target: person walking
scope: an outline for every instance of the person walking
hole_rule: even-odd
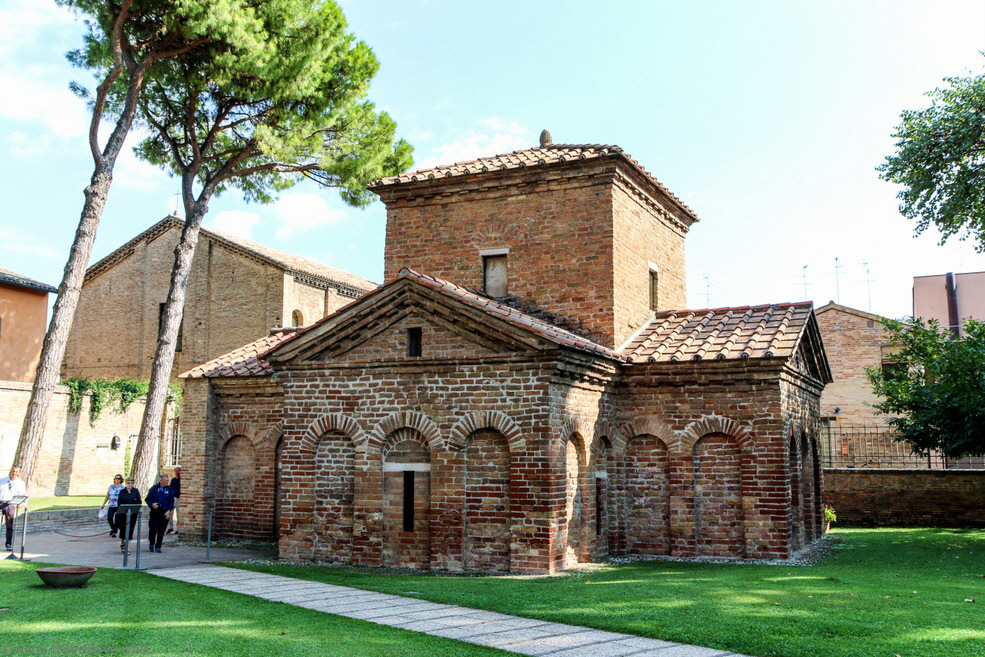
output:
[[[104,508],[108,505],[107,519],[111,530],[110,537],[116,537],[118,529],[116,519],[118,504],[118,495],[121,490],[125,488],[123,478],[121,474],[117,474],[114,478],[113,483],[109,487],[103,502],[100,508]]]
[[[17,505],[9,503],[15,496],[27,496],[27,487],[24,481],[20,478],[21,468],[15,465],[11,469],[8,476],[0,479],[0,509],[3,513],[6,533],[5,548],[8,552],[13,550],[13,536]]]
[[[126,548],[125,541],[133,539],[133,535],[138,519],[136,513],[129,513],[117,511],[116,522],[119,531],[120,539],[121,552],[125,552]],[[117,507],[125,505],[140,505],[142,502],[140,492],[134,485],[134,477],[127,477],[124,488],[119,491],[117,497]],[[127,529],[127,517],[129,514],[129,526],[127,536],[124,536],[124,529]]]
[[[180,503],[181,485],[180,480],[181,474],[181,470],[180,466],[176,466],[173,471],[175,476],[171,478],[170,484],[175,498],[174,507],[172,511],[167,534],[175,533],[179,533],[178,528],[178,515]]]
[[[173,490],[170,486],[170,479],[164,472],[159,475],[159,483],[151,487],[145,499],[146,504],[150,508],[149,527],[149,551],[160,553],[163,540],[175,499]]]

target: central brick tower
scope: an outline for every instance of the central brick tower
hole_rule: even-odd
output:
[[[540,147],[382,179],[371,186],[387,206],[385,281],[392,281],[405,266],[507,301],[528,312],[547,314],[552,322],[578,330],[604,346],[617,349],[653,316],[653,311],[686,308],[685,235],[697,216],[618,146],[550,144],[543,139]]]

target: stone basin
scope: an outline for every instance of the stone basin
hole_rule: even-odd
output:
[[[74,566],[67,566],[65,567],[52,567],[37,569],[36,572],[45,584],[54,588],[83,587],[96,571],[96,567]]]

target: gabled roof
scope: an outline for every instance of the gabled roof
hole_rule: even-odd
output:
[[[202,378],[252,376],[271,376],[274,372],[264,357],[275,348],[290,338],[295,336],[298,331],[280,330],[216,358],[179,375],[179,378]]]
[[[387,187],[416,182],[446,178],[453,178],[502,171],[555,166],[577,161],[611,159],[623,161],[659,189],[695,221],[699,220],[694,212],[619,146],[592,144],[550,144],[543,146],[492,156],[424,169],[381,179],[369,184],[369,188],[379,193]]]
[[[388,304],[391,297],[406,293],[408,285],[417,289],[418,293],[430,290],[429,297],[439,303],[450,307],[464,319],[470,310],[475,321],[485,323],[491,318],[500,320],[513,327],[522,329],[524,334],[535,338],[524,342],[531,346],[539,340],[555,345],[615,360],[624,360],[621,356],[612,350],[494,299],[447,281],[404,268],[394,280],[308,327],[293,339],[278,347],[274,360],[289,360],[316,347],[311,347],[308,343],[317,343],[323,335],[337,331],[339,327],[364,315],[377,306]],[[486,325],[492,333],[492,326]]]
[[[318,351],[321,337],[358,318],[376,306],[389,303],[388,297],[406,293],[408,286],[439,293],[432,298],[449,300],[458,312],[473,311],[476,319],[495,318],[549,343],[625,364],[706,360],[791,359],[803,347],[810,371],[825,383],[831,379],[811,302],[728,308],[660,312],[625,348],[617,352],[467,288],[408,269],[403,269],[395,280],[302,330],[268,336],[182,374],[182,378],[211,377],[266,376],[274,372],[268,360],[285,361]]]
[[[841,305],[831,301],[817,309],[814,314],[819,315],[829,311],[838,311],[857,316],[864,319],[871,320],[875,322],[882,323],[886,321],[886,318],[875,314],[854,308]]]
[[[622,350],[633,363],[673,362],[707,360],[732,360],[766,358],[788,359],[794,355],[808,332],[812,342],[817,339],[815,350],[820,349],[824,365],[818,365],[818,375],[830,377],[817,334],[818,330],[810,301],[745,307],[657,312],[654,320]]]
[[[8,270],[0,268],[0,283],[4,283],[17,286],[36,290],[48,293],[56,293],[59,291],[55,287],[17,274]]]
[[[201,234],[246,257],[276,266],[287,273],[310,283],[325,284],[336,287],[347,296],[355,298],[377,287],[376,284],[348,272],[270,247],[254,243],[239,237],[202,227]],[[171,215],[150,227],[93,265],[87,271],[85,279],[89,280],[101,274],[132,253],[138,244],[158,236],[173,228],[181,229],[184,220]]]

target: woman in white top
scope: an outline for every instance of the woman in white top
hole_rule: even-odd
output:
[[[108,502],[109,507],[107,518],[111,530],[110,537],[116,537],[118,529],[116,518],[119,491],[124,488],[123,475],[117,474],[114,478],[114,482],[109,487],[101,508],[105,508]]]

